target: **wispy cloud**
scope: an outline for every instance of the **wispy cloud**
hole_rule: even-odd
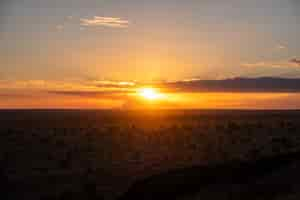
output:
[[[287,46],[280,44],[279,43],[276,47],[277,50],[286,50],[287,48]]]
[[[129,21],[127,20],[116,17],[108,17],[94,16],[94,17],[90,19],[86,18],[81,18],[80,20],[80,24],[83,26],[102,26],[116,28],[127,28],[129,25]]]
[[[289,61],[267,61],[251,62],[242,63],[241,66],[248,67],[274,67],[278,68],[293,67],[298,67],[300,64],[300,60],[296,59],[293,59]]]
[[[64,28],[64,26],[62,25],[57,25],[56,28],[58,30],[63,30]]]
[[[95,81],[91,82],[94,83],[92,84],[100,88],[129,88],[137,86],[135,82],[123,81],[113,81],[105,80],[103,81]]]
[[[117,98],[126,97],[129,92],[127,91],[118,90],[112,91],[114,90],[100,91],[94,91],[76,90],[68,91],[56,90],[52,90],[47,92],[50,94],[60,95],[67,96],[78,96],[82,97],[99,98],[110,98],[108,99]]]

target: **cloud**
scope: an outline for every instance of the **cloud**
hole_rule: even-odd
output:
[[[260,78],[238,78],[218,80],[200,80],[182,81],[166,83],[160,84],[160,87],[163,87],[173,92],[223,92],[230,92],[228,93],[235,92],[263,92],[286,93],[300,93],[300,79],[277,78],[275,77],[262,77]]]
[[[72,91],[66,91],[54,90],[52,91],[48,91],[49,94],[61,95],[66,96],[75,96],[86,97],[90,97],[94,98],[95,97],[104,98],[121,97],[127,94],[129,92],[121,91],[86,91],[82,90]]]
[[[291,59],[290,62],[294,64],[298,64],[296,65],[300,66],[300,59],[294,58],[295,59]]]
[[[57,25],[56,28],[57,30],[61,30],[65,28],[64,27],[63,25]]]
[[[20,93],[13,91],[14,92],[9,91],[11,92],[4,92],[6,93],[0,92],[0,99],[7,99],[16,98],[20,98],[24,99],[25,98],[30,98],[34,96],[32,94],[24,93]]]
[[[68,87],[61,88],[55,87],[48,89],[47,93],[56,95],[71,96],[87,97],[92,98],[110,98],[108,99],[117,98],[123,98],[127,96],[127,95],[135,92],[136,82],[121,81],[99,80],[93,80],[91,81],[84,82],[76,86],[71,86],[74,84],[72,84]]]
[[[116,28],[125,28],[129,26],[129,22],[130,21],[126,20],[116,17],[105,17],[95,16],[91,19],[85,18],[81,18],[80,21],[82,26],[102,26]]]
[[[15,81],[3,80],[1,81],[0,82],[0,89],[41,89],[47,86],[48,86],[49,82],[47,82],[43,80],[29,80],[21,81],[23,80]]]
[[[280,44],[279,43],[276,47],[277,50],[286,50],[287,48],[287,46]]]
[[[100,81],[94,81],[69,83],[65,82],[55,82],[40,80],[29,80],[25,81],[12,82],[8,81],[0,81],[0,89],[2,89],[0,93],[0,98],[18,97],[23,98],[30,94],[54,97],[62,96],[77,99],[77,97],[86,98],[108,100],[117,100],[128,101],[134,99],[137,89],[146,86],[142,83],[134,82]],[[208,80],[192,79],[169,82],[152,83],[151,87],[159,88],[160,92],[173,94],[180,93],[265,93],[300,93],[300,78],[293,78],[260,77],[262,78],[237,78],[214,80]]]
[[[294,67],[298,67],[300,63],[300,62],[298,63],[297,61],[300,61],[300,60],[296,59],[293,59],[289,61],[275,61],[277,62],[269,61],[263,61],[255,62],[251,63],[251,62],[246,63],[242,63],[241,66],[246,67],[274,67],[279,68]]]
[[[135,82],[123,81],[115,81],[105,80],[103,81],[93,81],[92,84],[97,87],[102,88],[131,88],[136,86],[136,83]]]

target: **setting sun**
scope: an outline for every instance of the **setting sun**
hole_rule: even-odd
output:
[[[156,90],[157,89],[151,88],[141,88],[138,93],[139,93],[139,95],[145,99],[150,100],[156,100],[161,98],[162,96],[163,95]]]

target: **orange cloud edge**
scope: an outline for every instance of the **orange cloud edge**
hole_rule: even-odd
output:
[[[240,79],[217,80],[204,84],[198,80],[190,80],[169,82],[141,83],[134,81],[78,81],[74,82],[34,80],[26,81],[0,81],[0,109],[29,108],[27,109],[36,108],[89,109],[185,109],[300,109],[300,88],[298,92],[297,87],[267,88],[268,84],[257,89],[243,86],[244,89],[236,87],[230,88],[217,85],[223,83],[217,81],[237,81],[245,81]],[[147,87],[155,88],[165,97],[151,101],[141,97],[138,93],[139,89]],[[278,81],[285,83],[291,81],[300,81],[297,79],[282,79],[259,79],[260,81],[274,81],[274,86],[278,85]],[[258,79],[245,79],[248,81],[257,81]],[[209,88],[202,88],[205,86]]]

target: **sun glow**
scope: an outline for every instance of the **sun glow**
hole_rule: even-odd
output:
[[[138,92],[139,96],[143,97],[144,99],[152,101],[156,100],[161,99],[163,95],[156,90],[157,89],[151,88],[140,88]]]

